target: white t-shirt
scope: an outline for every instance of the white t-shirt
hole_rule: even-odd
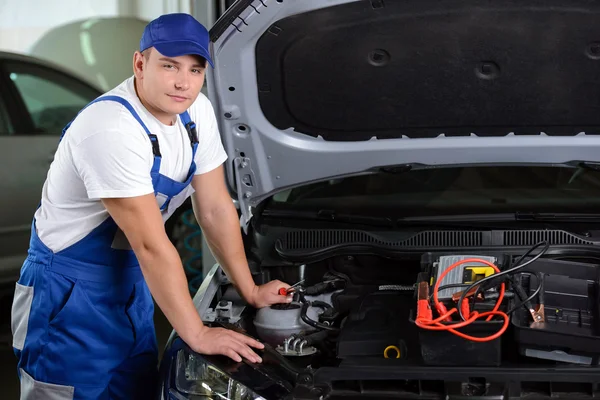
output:
[[[81,112],[68,129],[57,150],[42,190],[42,205],[35,214],[38,235],[44,244],[56,253],[83,238],[109,216],[100,199],[106,198],[139,196],[154,193],[150,172],[154,161],[151,142],[145,130],[124,106],[114,101],[101,101],[91,105]],[[106,94],[123,97],[132,105],[151,133],[157,136],[162,157],[160,173],[181,182],[186,178],[191,164],[192,150],[187,132],[180,120],[173,126],[164,125],[148,112],[136,96],[133,76]],[[196,154],[197,174],[205,173],[219,167],[227,158],[220,137],[213,108],[208,98],[201,93],[188,111],[192,120],[196,123],[199,142]],[[163,216],[165,221],[174,210],[170,209]]]

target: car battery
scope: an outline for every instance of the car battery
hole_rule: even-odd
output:
[[[442,301],[451,299],[453,294],[457,292],[456,288],[462,286],[466,287],[475,282],[495,273],[493,268],[481,262],[471,262],[455,268],[444,277],[440,284],[440,288],[448,287],[439,291],[438,298]],[[466,259],[475,258],[484,260],[496,265],[498,259],[492,256],[470,255],[441,255],[433,264],[433,270],[430,285],[434,285],[444,272],[455,263]]]
[[[448,331],[437,331],[418,329],[421,357],[425,365],[482,366],[498,366],[501,362],[501,338],[483,342],[470,341],[455,335]],[[440,282],[438,298],[441,302],[453,303],[452,295],[467,288],[471,284],[495,273],[494,269],[482,262],[469,262],[453,269]],[[502,270],[504,266],[505,256],[501,254],[473,255],[454,255],[426,253],[421,260],[422,271],[419,275],[417,284],[421,281],[428,281],[432,289],[443,273],[458,261],[470,259],[479,259],[490,262]],[[470,336],[482,337],[489,336],[499,331],[503,324],[503,320],[478,320],[459,330]],[[412,310],[408,321],[414,324],[416,319],[416,310]],[[482,305],[480,312],[490,311],[494,304]],[[441,321],[444,325],[457,323]]]

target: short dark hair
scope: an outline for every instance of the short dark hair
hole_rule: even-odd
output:
[[[206,58],[199,55],[195,55],[198,59],[200,63],[201,64],[206,67],[207,63],[207,62]]]

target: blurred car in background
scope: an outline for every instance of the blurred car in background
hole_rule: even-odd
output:
[[[53,159],[63,127],[75,116],[82,107],[102,93],[99,89],[60,67],[33,57],[0,51],[0,156],[2,168],[0,170],[0,209],[0,295],[12,294],[14,283],[18,278],[19,271],[28,249],[32,216],[39,203],[41,190],[50,164]]]

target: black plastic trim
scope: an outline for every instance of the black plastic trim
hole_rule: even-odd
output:
[[[6,108],[7,113],[15,135],[20,134],[23,132],[29,132],[33,131],[33,122],[28,112],[25,104],[14,84],[9,77],[9,72],[6,66],[6,61],[0,58],[0,96]],[[0,135],[3,135],[1,131]]]
[[[475,376],[498,381],[579,382],[600,382],[600,366],[588,367],[569,366],[561,367],[552,367],[547,365],[536,367],[524,367],[516,365],[509,365],[498,367],[491,366],[463,367],[454,367],[420,366],[410,362],[403,365],[401,361],[394,365],[394,361],[379,359],[363,359],[354,363],[342,364],[337,367],[323,367],[315,371],[314,380],[315,384],[329,382],[335,380],[344,380],[355,379],[359,380],[408,379],[422,379],[427,376],[437,380],[460,381]]]
[[[449,250],[453,253],[465,253],[472,252],[475,248],[478,253],[483,253],[496,252],[500,249],[507,252],[511,251],[520,256],[524,250],[528,249],[532,246],[495,247],[485,246],[474,248],[404,248],[400,249],[380,248],[372,246],[346,246],[342,245],[332,249],[327,249],[320,251],[288,253],[278,253],[281,259],[289,262],[300,263],[313,263],[325,260],[329,258],[347,255],[373,255],[392,258],[429,252],[448,254]],[[588,255],[592,254],[596,256],[600,255],[600,247],[593,248],[582,246],[565,245],[561,247],[553,247],[546,253],[549,255],[564,256],[576,252],[580,255]]]
[[[411,380],[418,384],[416,393],[404,393],[402,398],[413,399],[523,399],[527,398],[538,399],[552,399],[595,398],[599,389],[600,377],[600,367],[575,367],[571,366],[559,367],[542,366],[538,367],[521,367],[517,365],[507,365],[499,367],[445,367],[421,366],[397,363],[393,360],[376,360],[363,359],[336,367],[326,367],[316,370],[314,376],[314,385],[329,387],[328,398],[376,398],[376,391],[372,393],[352,393],[337,392],[330,386],[336,382],[349,382],[354,381],[359,384],[371,381],[375,381],[384,388],[383,381]],[[486,395],[465,396],[461,389],[461,382],[471,382],[472,379],[488,381],[489,385]],[[589,393],[561,391],[558,387],[568,384],[588,385]],[[548,393],[531,392],[531,386],[546,384]],[[428,386],[439,383],[437,391],[421,390],[422,385]]]
[[[449,231],[441,230],[422,231],[408,237],[397,239],[397,234],[388,235],[371,233],[366,231],[338,229],[323,229],[311,230],[290,230],[277,240],[275,246],[276,250],[281,256],[302,254],[307,255],[350,246],[375,248],[385,250],[435,248],[463,248],[489,246],[530,246],[543,240],[549,241],[550,245],[598,245],[594,241],[582,238],[570,232],[559,230],[473,230],[466,231],[460,230]]]

